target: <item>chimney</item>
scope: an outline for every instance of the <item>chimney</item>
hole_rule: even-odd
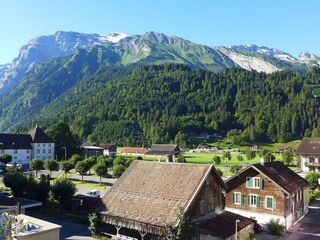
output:
[[[263,157],[261,157],[260,160],[260,164],[263,165],[264,165],[265,161]]]

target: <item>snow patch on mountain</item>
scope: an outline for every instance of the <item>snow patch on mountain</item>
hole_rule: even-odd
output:
[[[124,38],[128,37],[128,35],[123,33],[116,32],[112,32],[114,33],[111,33],[106,36],[100,36],[99,38],[101,41],[108,42],[116,43],[123,39]]]
[[[306,63],[307,64],[316,65],[320,65],[320,57],[314,54],[311,54],[307,52],[302,52],[298,57],[298,59],[302,62]]]

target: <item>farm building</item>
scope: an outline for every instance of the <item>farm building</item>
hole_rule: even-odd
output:
[[[123,147],[121,150],[121,154],[124,155],[143,156],[148,150],[148,149],[141,147]]]
[[[173,234],[171,230],[186,227],[190,230],[185,233],[185,239],[205,240],[226,239],[235,239],[235,224],[238,219],[237,231],[238,239],[249,239],[249,235],[252,234],[253,220],[224,210],[222,202],[222,192],[226,187],[220,176],[212,165],[207,165],[175,163],[165,163],[146,161],[134,161],[119,179],[105,195],[102,199],[102,205],[99,209],[102,221],[112,226],[109,233],[116,239],[164,239]]]
[[[175,158],[180,154],[180,148],[175,144],[153,144],[150,149],[150,151],[146,152],[145,155],[149,155],[159,157],[166,157],[167,162],[175,162]]]

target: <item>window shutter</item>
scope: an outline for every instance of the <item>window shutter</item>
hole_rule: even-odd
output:
[[[260,198],[261,197],[257,196],[257,205],[255,206],[260,207]]]
[[[248,177],[247,180],[247,187],[252,187],[253,185],[253,179],[250,177]]]
[[[244,204],[244,194],[241,194],[241,206],[245,205]]]
[[[260,189],[263,189],[264,187],[264,180],[262,178],[260,181]]]
[[[235,193],[233,191],[232,196],[232,202],[234,205],[235,195],[234,197]]]
[[[247,197],[247,205],[250,206],[250,194],[248,194]]]

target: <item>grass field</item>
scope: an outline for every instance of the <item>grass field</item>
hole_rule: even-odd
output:
[[[101,185],[98,183],[85,182],[77,181],[73,181],[75,180],[71,181],[77,186],[75,187],[81,187],[91,189],[103,190],[107,190],[111,187],[110,186],[106,185],[105,184]]]

